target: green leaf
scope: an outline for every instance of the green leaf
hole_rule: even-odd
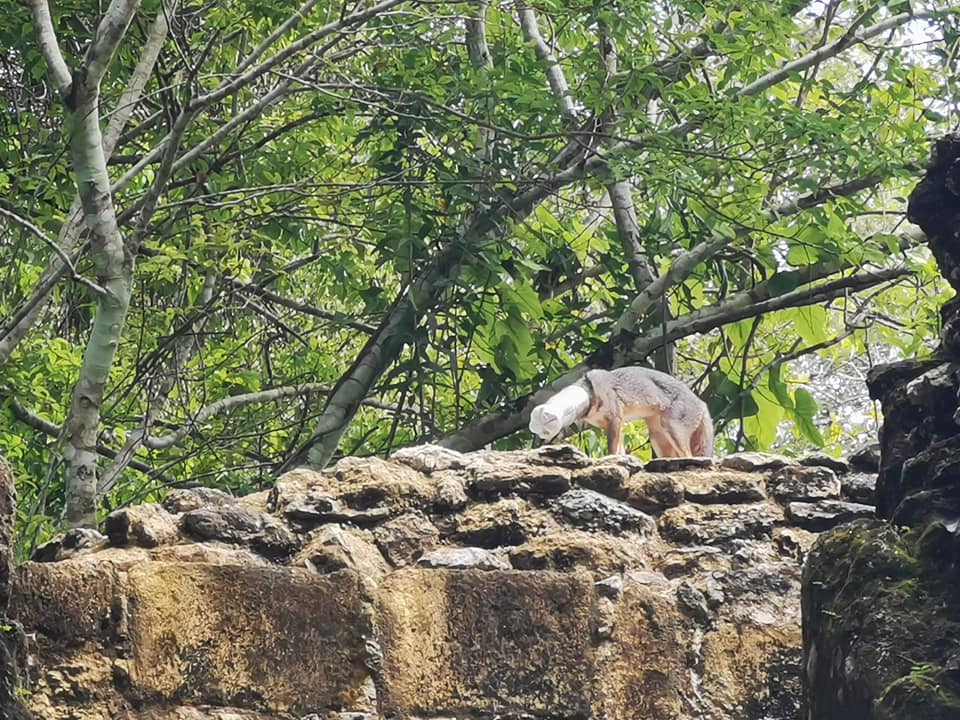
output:
[[[828,314],[826,309],[821,306],[809,306],[793,309],[790,314],[797,333],[807,345],[814,345],[822,343],[827,340],[828,320]]]
[[[803,388],[798,388],[794,394],[795,405],[794,414],[794,421],[797,428],[805,438],[820,448],[825,444],[821,433],[814,423],[814,418],[818,409],[818,405],[812,395]]]
[[[778,363],[772,366],[768,372],[767,379],[767,385],[778,403],[787,410],[794,410],[794,401],[786,384],[782,379],[781,375],[782,371],[782,365]]]
[[[788,293],[794,290],[800,283],[800,276],[795,272],[776,272],[768,281],[771,296],[774,297]]]

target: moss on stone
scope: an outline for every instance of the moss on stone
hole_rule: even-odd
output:
[[[811,550],[804,572],[803,607],[808,696],[812,716],[822,720],[853,718],[914,719],[935,720],[960,717],[960,673],[956,669],[960,647],[960,598],[956,566],[949,560],[956,538],[941,523],[910,530],[897,529],[876,521],[859,521],[822,535]]]

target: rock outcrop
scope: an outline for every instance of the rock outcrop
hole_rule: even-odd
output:
[[[11,611],[31,634],[32,673],[26,702],[37,717],[53,720],[129,719],[446,718],[452,717],[795,720],[800,710],[800,567],[817,531],[850,515],[872,515],[872,508],[843,493],[847,467],[830,458],[795,460],[747,453],[717,461],[662,460],[644,465],[630,456],[592,460],[570,446],[550,446],[531,451],[459,453],[427,445],[398,452],[391,460],[347,458],[323,473],[297,469],[281,477],[273,490],[237,499],[207,491],[177,490],[162,503],[118,510],[106,520],[106,536],[73,533],[38,550],[36,561],[17,567]],[[797,502],[811,506],[808,514],[790,510]]]
[[[960,578],[960,474],[960,304],[955,297],[943,306],[941,347],[930,359],[899,362],[876,368],[867,378],[872,397],[881,401],[884,418],[878,457],[871,452],[850,461],[880,463],[874,496],[881,521],[856,521],[823,534],[811,550],[803,578],[804,658],[807,720],[943,720],[960,718]],[[938,140],[927,174],[910,196],[908,217],[923,229],[942,273],[955,290],[960,289],[960,135]],[[867,500],[870,496],[853,476],[841,485],[852,498]]]
[[[27,720],[31,717],[18,696],[26,681],[24,673],[26,653],[26,640],[21,625],[7,617],[12,588],[12,536],[15,501],[14,475],[8,463],[0,456],[0,717],[12,720]]]

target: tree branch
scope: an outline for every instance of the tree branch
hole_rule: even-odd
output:
[[[545,71],[552,93],[558,101],[561,114],[570,121],[576,119],[576,113],[568,84],[558,60],[545,41],[540,31],[534,10],[528,6],[524,0],[517,0],[517,9],[520,23],[525,39],[533,45],[536,56],[546,67]]]
[[[764,282],[749,291],[735,295],[726,303],[679,317],[669,323],[666,332],[640,339],[634,344],[632,361],[647,356],[661,345],[690,335],[702,333],[731,322],[786,308],[815,304],[841,296],[848,292],[865,289],[910,274],[909,270],[900,268],[856,275],[770,298],[770,285]],[[485,414],[441,439],[439,445],[463,452],[475,450],[525,427],[533,408],[545,401],[557,392],[579,380],[592,366],[589,359],[572,368],[556,379],[536,391],[509,402],[499,409]]]
[[[61,433],[61,427],[42,418],[25,408],[16,397],[10,395],[11,407],[14,416],[22,423],[50,437],[59,438]],[[173,482],[147,464],[133,459],[128,465],[152,478],[157,478],[166,483]],[[95,448],[98,454],[109,459],[117,457],[117,452],[99,443]]]
[[[237,290],[265,299],[292,310],[328,321],[369,334],[375,333],[377,328],[371,324],[339,317],[336,313],[319,309],[313,306],[283,297],[283,296],[252,283],[244,283],[232,277],[227,277],[223,279]]]
[[[124,127],[138,104],[158,58],[169,29],[168,18],[175,12],[176,0],[170,0],[156,16],[147,34],[140,57],[128,82],[118,101],[103,137],[104,154],[109,157],[113,152]],[[36,322],[53,288],[64,274],[68,266],[60,261],[60,252],[51,258],[29,298],[21,304],[0,333],[0,366],[5,363],[19,343],[26,335]],[[74,199],[59,233],[58,248],[62,253],[69,254],[77,244],[83,227],[81,200],[78,194]]]
[[[296,12],[280,25],[238,64],[237,68],[237,72],[241,72],[247,69],[255,62],[288,31],[300,23],[316,4],[318,0],[306,0]]]
[[[88,90],[97,90],[115,52],[126,33],[128,27],[140,4],[140,0],[112,0],[103,16],[85,56],[84,63],[86,71],[82,81]]]
[[[105,294],[105,290],[100,286],[79,274],[70,257],[58,245],[55,241],[48,237],[43,230],[30,221],[0,204],[0,214],[21,225],[27,229],[54,251],[69,271],[73,280],[87,287],[97,295]]]
[[[47,0],[30,0],[29,4],[33,14],[38,42],[51,74],[54,85],[62,94],[69,93],[73,81],[72,74],[62,55],[55,31]]]
[[[179,442],[204,422],[216,415],[240,406],[270,402],[284,398],[312,394],[326,395],[331,392],[331,386],[319,383],[307,383],[299,385],[280,387],[262,391],[242,394],[221,399],[199,410],[195,416],[174,432],[163,436],[145,438],[144,445],[153,450],[165,449]],[[373,400],[365,400],[362,404],[379,409],[397,411],[396,405]]]

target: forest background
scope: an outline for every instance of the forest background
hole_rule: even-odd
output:
[[[170,486],[199,483],[241,493],[268,486],[279,470],[306,459],[320,467],[343,455],[384,455],[405,444],[430,441],[462,450],[530,445],[525,418],[538,396],[576,380],[587,368],[648,364],[673,372],[707,400],[716,420],[719,450],[848,451],[876,434],[878,418],[862,381],[871,365],[932,350],[945,289],[918,230],[905,222],[905,198],[923,170],[931,138],[958,127],[960,11],[948,2],[541,0],[508,2],[273,0],[114,0],[110,3],[0,0],[0,124],[0,451],[17,470],[22,553],[66,523],[91,526],[110,509],[155,498]],[[649,457],[642,426],[628,435],[628,448]],[[573,441],[600,455],[602,439],[587,431]]]

